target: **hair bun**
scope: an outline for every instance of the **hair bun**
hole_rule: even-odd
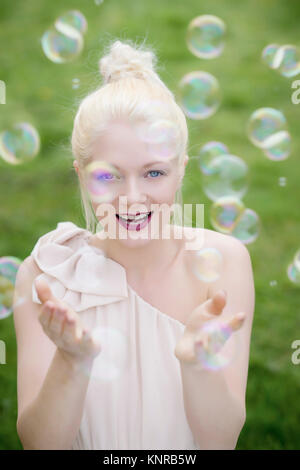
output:
[[[158,78],[154,68],[157,61],[155,54],[150,50],[144,50],[143,45],[135,46],[131,41],[123,42],[117,40],[110,45],[107,53],[99,60],[99,68],[105,84],[109,82],[115,81],[128,76],[132,76],[144,79],[152,77],[153,78]]]

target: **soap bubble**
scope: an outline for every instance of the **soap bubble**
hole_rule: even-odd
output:
[[[285,130],[284,128],[286,125],[286,121],[285,117],[281,111],[271,108],[259,108],[251,115],[249,120],[247,129],[249,138],[254,145],[260,148],[266,149],[274,144],[274,136],[281,131]],[[276,137],[275,142],[276,144]]]
[[[291,147],[291,138],[289,133],[286,129],[287,122],[285,117],[281,111],[271,108],[258,108],[250,117],[247,127],[248,136],[252,143],[263,150],[265,155],[272,160],[284,160],[289,156]]]
[[[245,207],[243,203],[238,198],[227,196],[228,197],[223,197],[214,202],[210,210],[210,220],[213,227],[219,232],[231,235],[240,240],[242,243],[247,244],[254,242],[258,236],[260,229],[260,219],[256,212],[251,209]]]
[[[221,254],[217,249],[213,248],[203,248],[203,249],[193,252],[193,271],[197,278],[202,281],[207,282],[213,282],[217,280],[220,276],[220,272],[222,268],[223,258]]]
[[[40,149],[40,138],[36,129],[29,123],[22,122],[14,125],[0,134],[0,155],[6,162],[15,165],[25,163],[33,159],[38,153]]]
[[[226,145],[220,142],[215,141],[211,141],[202,146],[199,153],[198,162],[199,167],[201,171],[205,174],[210,174],[214,171],[210,167],[211,163],[216,156],[229,154],[229,151]]]
[[[280,46],[276,44],[273,44],[266,46],[262,53],[262,58],[265,63],[271,68],[277,70],[280,75],[287,77],[292,77],[298,75],[300,72],[300,48],[293,45],[286,45]]]
[[[113,200],[116,195],[117,188],[120,177],[119,173],[115,167],[109,163],[105,161],[93,161],[85,167],[85,181],[87,190],[91,198],[95,203],[108,202]]]
[[[197,358],[199,361],[199,367],[208,370],[218,370],[223,369],[235,360],[237,351],[237,339],[235,334],[231,327],[226,324],[221,324],[218,322],[213,320],[205,323],[201,328],[204,334],[210,335],[209,343],[207,348],[196,345],[195,350]]]
[[[249,244],[255,241],[259,235],[260,227],[260,220],[258,214],[254,211],[252,209],[246,208],[241,215],[231,233],[235,237],[245,244]]]
[[[76,78],[72,79],[72,88],[74,89],[78,89],[80,85],[80,79]]]
[[[286,177],[279,177],[279,178],[278,182],[279,186],[283,187],[286,186]]]
[[[57,19],[52,27],[43,34],[41,41],[42,47],[45,54],[52,62],[59,63],[69,62],[78,57],[82,50],[84,42],[83,39],[83,35],[86,31],[87,27],[87,22],[84,16],[80,11],[73,10],[66,13]]]
[[[178,127],[170,121],[165,119],[159,119],[150,124],[144,123],[136,127],[138,138],[144,142],[147,148],[148,153],[154,158],[160,159],[161,158],[167,160],[174,158],[178,153],[178,146],[180,142],[180,139]]]
[[[13,302],[14,288],[17,272],[22,262],[21,260],[15,257],[10,256],[0,257],[0,319],[3,319],[9,316],[12,312]]]
[[[275,280],[271,280],[269,284],[270,284],[271,287],[276,287],[277,285],[277,281]]]
[[[186,40],[188,48],[196,57],[207,59],[212,59],[220,56],[223,51],[224,47],[225,23],[219,18],[212,15],[203,15],[195,18],[191,21],[188,27]]]
[[[216,78],[209,73],[201,71],[196,71],[185,75],[181,80],[179,84],[181,105],[186,116],[192,119],[205,119],[213,115],[217,110],[220,104],[220,91],[219,84]]]
[[[229,195],[224,197],[220,198],[212,204],[210,211],[210,220],[213,227],[218,231],[227,234],[231,234],[243,212],[244,212],[245,208],[244,204],[238,199]]]
[[[236,156],[224,154],[226,155],[219,155],[212,160],[209,165],[209,173],[202,173],[203,190],[207,197],[214,201],[224,196],[234,196],[238,198],[242,198],[248,189],[248,166],[242,159]]]
[[[124,373],[129,366],[129,341],[123,332],[119,329],[108,327],[97,327],[92,330],[92,334],[96,341],[101,343],[101,350],[98,355],[94,358],[93,367],[89,374],[91,379],[98,380],[105,382],[116,380]]]

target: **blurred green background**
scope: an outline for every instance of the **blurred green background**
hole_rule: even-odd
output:
[[[261,52],[266,45],[272,43],[300,45],[300,2],[296,0],[185,0],[106,0],[98,7],[93,0],[27,0],[0,0],[0,28],[1,48],[0,77],[6,84],[6,105],[1,105],[0,130],[14,122],[27,121],[36,126],[41,138],[41,152],[34,161],[16,167],[0,161],[0,256],[15,256],[23,259],[29,255],[38,238],[56,227],[59,221],[71,221],[85,228],[76,176],[73,169],[70,142],[73,121],[79,101],[100,83],[97,64],[105,44],[112,38],[144,40],[155,48],[159,61],[159,75],[178,97],[178,83],[184,74],[196,70],[207,70],[219,79],[223,95],[222,104],[215,115],[203,121],[188,120],[190,136],[189,155],[193,156],[194,149],[211,140],[223,141],[233,154],[242,157],[248,164],[251,178],[249,190],[243,199],[244,203],[259,214],[262,224],[260,237],[248,247],[253,264],[256,292],[256,304],[251,343],[247,393],[247,420],[239,438],[237,449],[300,449],[300,402],[298,398],[300,382],[300,367],[291,362],[291,343],[300,337],[299,287],[290,282],[286,274],[286,268],[300,245],[299,126],[300,107],[291,103],[291,82],[297,78],[288,79],[267,68],[261,61]],[[6,344],[6,364],[0,365],[0,449],[22,449],[16,430],[17,408],[17,349],[12,315],[0,322],[0,337]],[[271,162],[248,140],[245,129],[250,114],[259,107],[273,107],[285,113],[292,137],[292,153],[286,161]],[[58,16],[71,9],[79,9],[88,20],[84,50],[79,58],[69,64],[55,64],[45,57],[40,44],[42,34]],[[228,30],[225,50],[221,56],[213,60],[198,59],[188,51],[185,41],[187,25],[195,17],[202,14],[214,14],[225,20]],[[189,160],[183,191],[185,203],[205,203],[205,227],[211,228],[208,216],[211,202],[203,193],[196,160]],[[72,89],[72,78],[79,78],[81,83],[78,89]],[[279,177],[286,177],[286,187],[278,184]]]

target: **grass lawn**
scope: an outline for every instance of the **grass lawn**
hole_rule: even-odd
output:
[[[193,156],[196,148],[211,140],[223,141],[233,154],[242,157],[250,167],[250,187],[243,199],[245,205],[258,213],[261,220],[260,237],[248,247],[253,264],[256,292],[256,304],[251,344],[247,394],[247,420],[239,439],[237,449],[300,449],[300,402],[298,398],[300,382],[300,367],[291,363],[291,343],[300,337],[300,289],[287,279],[286,268],[300,246],[300,225],[299,206],[300,196],[299,125],[300,107],[291,102],[293,78],[286,78],[267,68],[260,60],[262,48],[271,43],[300,45],[299,27],[300,3],[296,0],[201,0],[150,0],[104,0],[102,5],[96,6],[93,0],[52,1],[42,0],[1,0],[0,11],[1,62],[0,77],[6,84],[6,105],[1,105],[0,130],[14,122],[28,121],[37,128],[41,138],[41,151],[35,161],[16,167],[0,162],[0,256],[16,256],[22,259],[28,256],[38,238],[55,227],[59,221],[72,221],[80,226],[85,226],[69,142],[75,113],[80,100],[100,83],[97,64],[107,40],[117,37],[141,40],[146,36],[147,42],[157,50],[161,77],[178,97],[178,83],[184,74],[196,70],[205,70],[218,77],[222,90],[222,102],[217,114],[205,120],[189,120],[189,155]],[[6,364],[0,366],[0,449],[22,449],[16,430],[17,408],[17,353],[13,319],[12,315],[0,322],[0,337],[6,344]],[[40,43],[41,35],[60,14],[72,9],[79,9],[89,21],[83,53],[77,60],[68,64],[55,64],[44,56]],[[273,107],[285,113],[292,138],[292,152],[287,160],[275,162],[267,159],[248,139],[245,129],[250,114],[259,107]],[[198,59],[188,51],[185,41],[186,28],[191,19],[202,14],[215,14],[225,21],[228,31],[225,50],[219,58],[212,60]],[[211,202],[203,192],[196,160],[191,159],[187,168],[184,188],[184,202],[205,203],[205,226],[212,229],[208,216]],[[81,83],[78,89],[72,89],[72,78],[79,78]],[[286,177],[286,187],[278,184],[279,177]]]

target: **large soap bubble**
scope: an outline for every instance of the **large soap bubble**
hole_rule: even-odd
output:
[[[87,22],[83,14],[76,10],[72,10],[59,17],[51,28],[44,33],[41,40],[42,47],[45,54],[52,62],[59,63],[69,62],[78,57],[82,50],[84,42],[83,39],[83,35],[87,29]]]
[[[230,154],[227,146],[221,142],[214,141],[210,141],[201,147],[198,158],[198,164],[201,171],[205,174],[211,174],[214,170],[209,167],[215,156]]]
[[[248,122],[247,129],[248,137],[254,145],[262,149],[267,157],[272,160],[284,160],[289,156],[291,148],[291,138],[289,133],[287,130],[287,122],[285,116],[281,111],[271,108],[260,108],[252,113]]]
[[[210,210],[210,220],[213,227],[218,231],[222,233],[231,235],[238,239],[245,244],[250,244],[256,240],[260,231],[260,219],[256,212],[251,209],[245,207],[241,200],[232,196],[226,196],[220,198],[213,203]]]
[[[179,83],[181,105],[187,117],[194,119],[205,119],[213,115],[217,110],[220,104],[220,89],[218,81],[214,76],[207,72],[201,71],[197,71],[186,74]]]
[[[262,60],[271,68],[277,70],[277,72],[283,76],[288,77],[294,77],[300,73],[300,48],[293,45],[286,45],[280,46],[277,44],[270,44],[263,49],[262,56]]]
[[[30,124],[25,122],[21,122],[12,126],[8,129],[1,132],[0,137],[0,156],[8,163],[15,165],[21,164],[31,160],[39,154],[40,146],[40,138],[36,129]]]
[[[118,184],[117,184],[120,180],[120,175],[117,169],[111,164],[105,161],[95,160],[87,165],[84,170],[85,180],[86,189],[92,201],[96,203],[111,202],[115,197],[117,193],[118,189]]]
[[[238,198],[242,198],[248,189],[248,166],[242,159],[236,156],[224,154],[215,157],[209,164],[209,173],[203,173],[202,176],[203,190],[210,199],[214,201],[224,196],[234,196]]]
[[[203,15],[195,18],[191,21],[188,27],[186,39],[189,50],[197,57],[207,59],[211,59],[220,56],[224,48],[224,37],[226,28],[224,22],[218,17],[211,15]]]

